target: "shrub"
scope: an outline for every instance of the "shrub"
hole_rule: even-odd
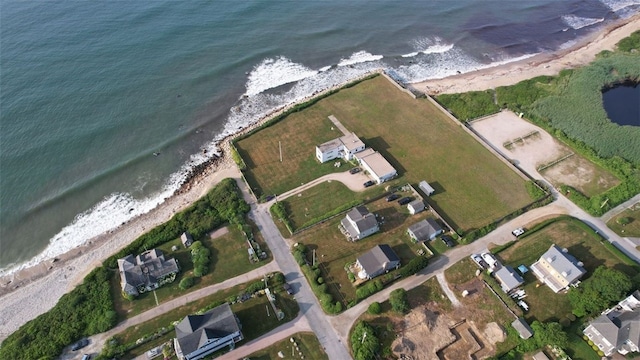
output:
[[[191,256],[194,267],[194,271],[193,272],[196,277],[202,277],[208,273],[208,266],[210,262],[210,250],[205,247],[200,241],[195,241],[191,246]]]
[[[399,274],[403,277],[407,277],[416,273],[428,265],[428,258],[421,256],[417,256],[410,260],[408,264],[404,266],[399,270]]]
[[[350,337],[350,341],[354,358],[357,360],[370,360],[375,359],[379,350],[380,344],[373,328],[367,323],[361,320],[355,327]]]
[[[324,283],[324,279],[322,277],[318,277],[317,279],[317,283],[319,284],[323,284]]]
[[[452,112],[459,120],[464,122],[476,118],[486,115],[498,112],[500,110],[499,106],[494,103],[494,90],[487,90],[485,91],[474,91],[461,94],[443,94],[436,97],[437,101]]]
[[[629,217],[619,217],[616,222],[621,225],[629,225],[627,224],[631,223],[631,218]]]
[[[374,302],[370,304],[368,308],[368,311],[370,314],[377,315],[381,313],[381,306],[379,302]]]
[[[390,304],[392,308],[392,310],[398,313],[403,314],[409,311],[410,307],[408,302],[408,298],[406,292],[402,287],[391,292],[389,299]]]
[[[185,290],[191,287],[195,284],[195,278],[190,276],[186,276],[180,281],[179,286],[179,288],[183,290]]]

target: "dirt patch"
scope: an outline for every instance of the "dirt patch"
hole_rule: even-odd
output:
[[[228,227],[226,226],[225,226],[209,233],[210,239],[215,239],[224,235],[228,233],[229,231]]]
[[[618,184],[619,180],[609,173],[577,154],[574,154],[572,150],[559,142],[544,130],[519,117],[514,113],[507,110],[494,115],[472,123],[472,128],[477,132],[499,152],[534,178],[540,177],[539,173],[556,187],[562,184],[569,185],[579,190],[588,196],[598,194]]]

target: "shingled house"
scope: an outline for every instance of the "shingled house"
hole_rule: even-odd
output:
[[[356,262],[356,266],[361,269],[358,273],[358,277],[362,279],[370,279],[382,274],[389,270],[396,268],[400,265],[400,260],[399,258],[389,245],[381,244],[373,248],[368,252],[359,257]]]
[[[582,331],[607,357],[617,351],[623,355],[632,352],[636,352],[640,351],[640,291],[636,290],[633,294],[623,300],[615,307],[606,311],[601,315],[589,323],[589,325]]]
[[[118,260],[118,266],[121,279],[121,287],[123,292],[129,295],[136,296],[142,293],[156,289],[166,283],[174,282],[175,276],[179,271],[178,263],[174,258],[166,260],[161,250],[153,249],[144,252],[134,258],[132,254]]]
[[[346,235],[351,241],[357,241],[373,234],[379,231],[379,226],[375,215],[369,212],[365,206],[357,206],[348,212],[344,219],[341,222],[339,227],[342,233]]]
[[[240,323],[236,316],[232,312],[229,304],[225,303],[208,311],[201,315],[188,315],[179,323],[175,326],[176,336],[174,340],[174,346],[178,359],[183,360],[197,360],[202,359],[218,350],[228,347],[233,349],[236,343],[244,339],[240,327]]]

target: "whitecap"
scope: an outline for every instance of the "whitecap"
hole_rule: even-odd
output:
[[[575,30],[590,26],[604,21],[604,18],[591,18],[581,17],[571,14],[562,16],[562,20],[569,26]]]
[[[348,58],[344,58],[339,61],[338,66],[345,66],[352,65],[360,63],[376,61],[381,59],[384,57],[381,55],[374,55],[366,51],[359,51],[354,53]]]
[[[245,95],[248,96],[253,96],[269,89],[275,88],[279,86],[298,81],[307,77],[315,75],[318,72],[308,68],[301,64],[295,63],[289,59],[281,56],[274,59],[264,59],[262,62],[255,66],[248,76]]]

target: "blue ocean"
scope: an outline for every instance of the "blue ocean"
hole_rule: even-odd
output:
[[[406,83],[454,75],[566,47],[587,33],[640,11],[640,0],[428,1],[189,1],[4,1],[0,2],[0,266],[2,274],[53,257],[154,208],[179,187],[189,170],[217,152],[217,141],[280,107],[380,68]]]

